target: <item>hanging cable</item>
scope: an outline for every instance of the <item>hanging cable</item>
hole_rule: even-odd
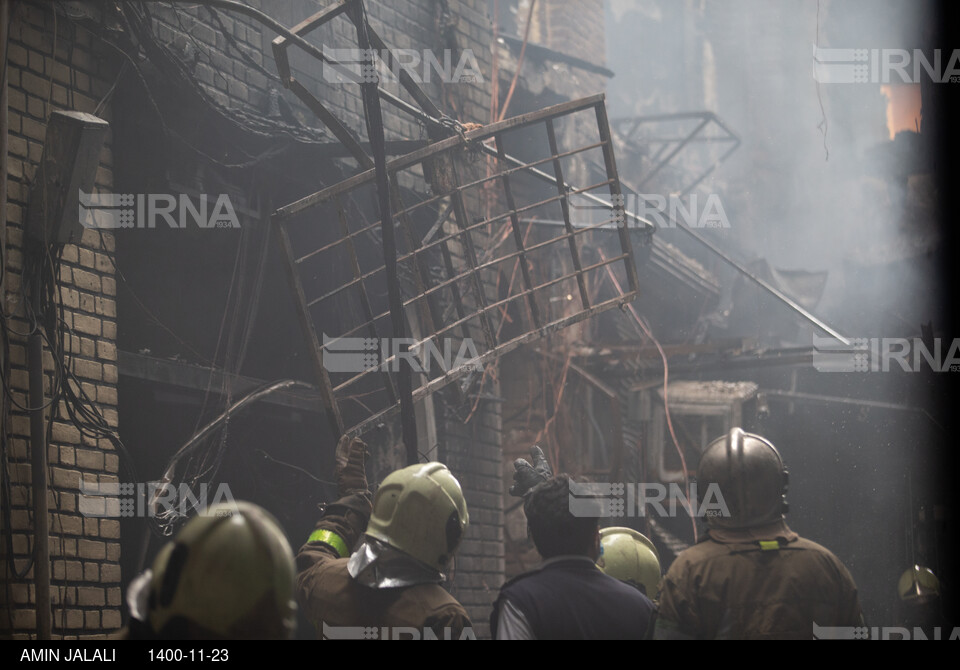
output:
[[[626,307],[632,316],[641,333],[654,343],[661,357],[664,371],[663,382],[664,410],[668,429],[680,460],[683,473],[686,498],[690,502],[689,474],[683,452],[675,433],[672,423],[669,407],[668,390],[669,373],[667,356],[659,342],[654,336],[651,330],[635,310],[632,304],[626,303]],[[623,295],[623,290],[610,265],[606,264],[604,267],[610,280],[620,295]],[[690,513],[694,542],[698,542],[698,533],[695,514]],[[602,263],[608,262],[605,255],[598,246],[597,250]]]

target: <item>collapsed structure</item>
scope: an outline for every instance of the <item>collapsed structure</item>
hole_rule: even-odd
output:
[[[607,119],[603,2],[432,1],[316,3],[290,0],[261,13],[254,3],[21,3],[5,16],[7,177],[4,264],[4,422],[2,528],[5,573],[0,627],[15,637],[90,637],[119,629],[124,586],[191,510],[199,489],[259,503],[276,514],[295,545],[310,531],[316,504],[332,498],[333,449],[342,434],[361,434],[371,445],[376,480],[406,463],[425,459],[445,462],[463,483],[471,520],[449,587],[484,637],[489,609],[504,579],[536,563],[520,507],[507,495],[512,461],[539,442],[557,470],[606,482],[669,483],[667,504],[686,497],[703,447],[734,426],[777,425],[767,431],[801,473],[840,475],[862,461],[841,445],[869,439],[870,430],[851,428],[838,440],[826,426],[846,413],[882,409],[926,421],[912,406],[855,393],[855,382],[809,374],[816,351],[796,344],[815,336],[846,347],[845,335],[813,315],[826,276],[742,261],[722,247],[729,213],[716,208],[705,218],[664,204],[696,193],[705,207],[724,185],[703,189],[743,140],[717,113],[699,108]],[[46,191],[58,183],[42,166],[58,164],[54,110],[88,113],[62,122],[105,132],[106,142],[83,171],[91,198],[78,203],[90,214],[78,227]],[[884,613],[882,569],[872,583],[848,520],[821,519],[837,499],[855,500],[871,487],[868,482],[805,504],[864,589],[864,605]],[[683,506],[676,516],[656,517],[641,507],[623,513],[671,557],[697,538]],[[650,221],[651,194],[662,194],[662,220]],[[159,505],[158,480],[177,490]],[[824,437],[814,454],[800,450],[814,436]],[[898,569],[903,556],[891,556],[883,568]]]

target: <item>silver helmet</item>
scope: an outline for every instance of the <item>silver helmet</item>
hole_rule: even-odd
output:
[[[761,526],[781,520],[787,511],[786,493],[788,486],[788,474],[780,454],[771,442],[758,435],[744,432],[741,428],[732,428],[728,434],[713,441],[702,454],[697,475],[698,486],[701,491],[706,491],[710,484],[717,484],[730,516],[708,516],[708,525],[719,528],[740,529]]]

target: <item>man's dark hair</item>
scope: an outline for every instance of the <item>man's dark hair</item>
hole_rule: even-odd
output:
[[[540,555],[545,559],[561,555],[589,555],[593,552],[598,525],[598,518],[594,516],[575,516],[571,513],[569,500],[570,490],[570,477],[564,473],[535,486],[525,497],[524,508],[528,523],[529,532]]]

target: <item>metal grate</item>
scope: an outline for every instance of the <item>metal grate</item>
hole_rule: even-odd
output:
[[[413,401],[417,401],[455,381],[474,375],[487,363],[523,344],[633,300],[638,292],[636,269],[610,137],[603,96],[594,96],[523,115],[442,140],[387,163],[402,298],[415,371]],[[274,214],[303,328],[311,346],[312,362],[335,433],[361,434],[397,411],[396,369],[406,343],[393,342],[377,210],[375,172],[368,170],[280,209]],[[588,226],[571,222],[569,197],[581,194],[603,195],[609,216]],[[589,241],[594,229],[618,229],[619,252],[601,256]],[[601,300],[596,297],[608,265],[614,268],[629,290],[613,298]],[[591,185],[579,188],[567,186],[568,174]],[[564,225],[540,226],[536,221],[560,219]]]
[[[721,119],[711,112],[683,112],[677,113],[616,119],[610,122],[624,143],[628,153],[646,158],[648,165],[629,185],[639,191],[650,185],[653,179],[673,161],[677,162],[686,167],[679,170],[682,186],[673,185],[670,190],[684,194],[690,192],[701,183],[741,145],[741,139]],[[686,151],[691,156],[683,156]]]

